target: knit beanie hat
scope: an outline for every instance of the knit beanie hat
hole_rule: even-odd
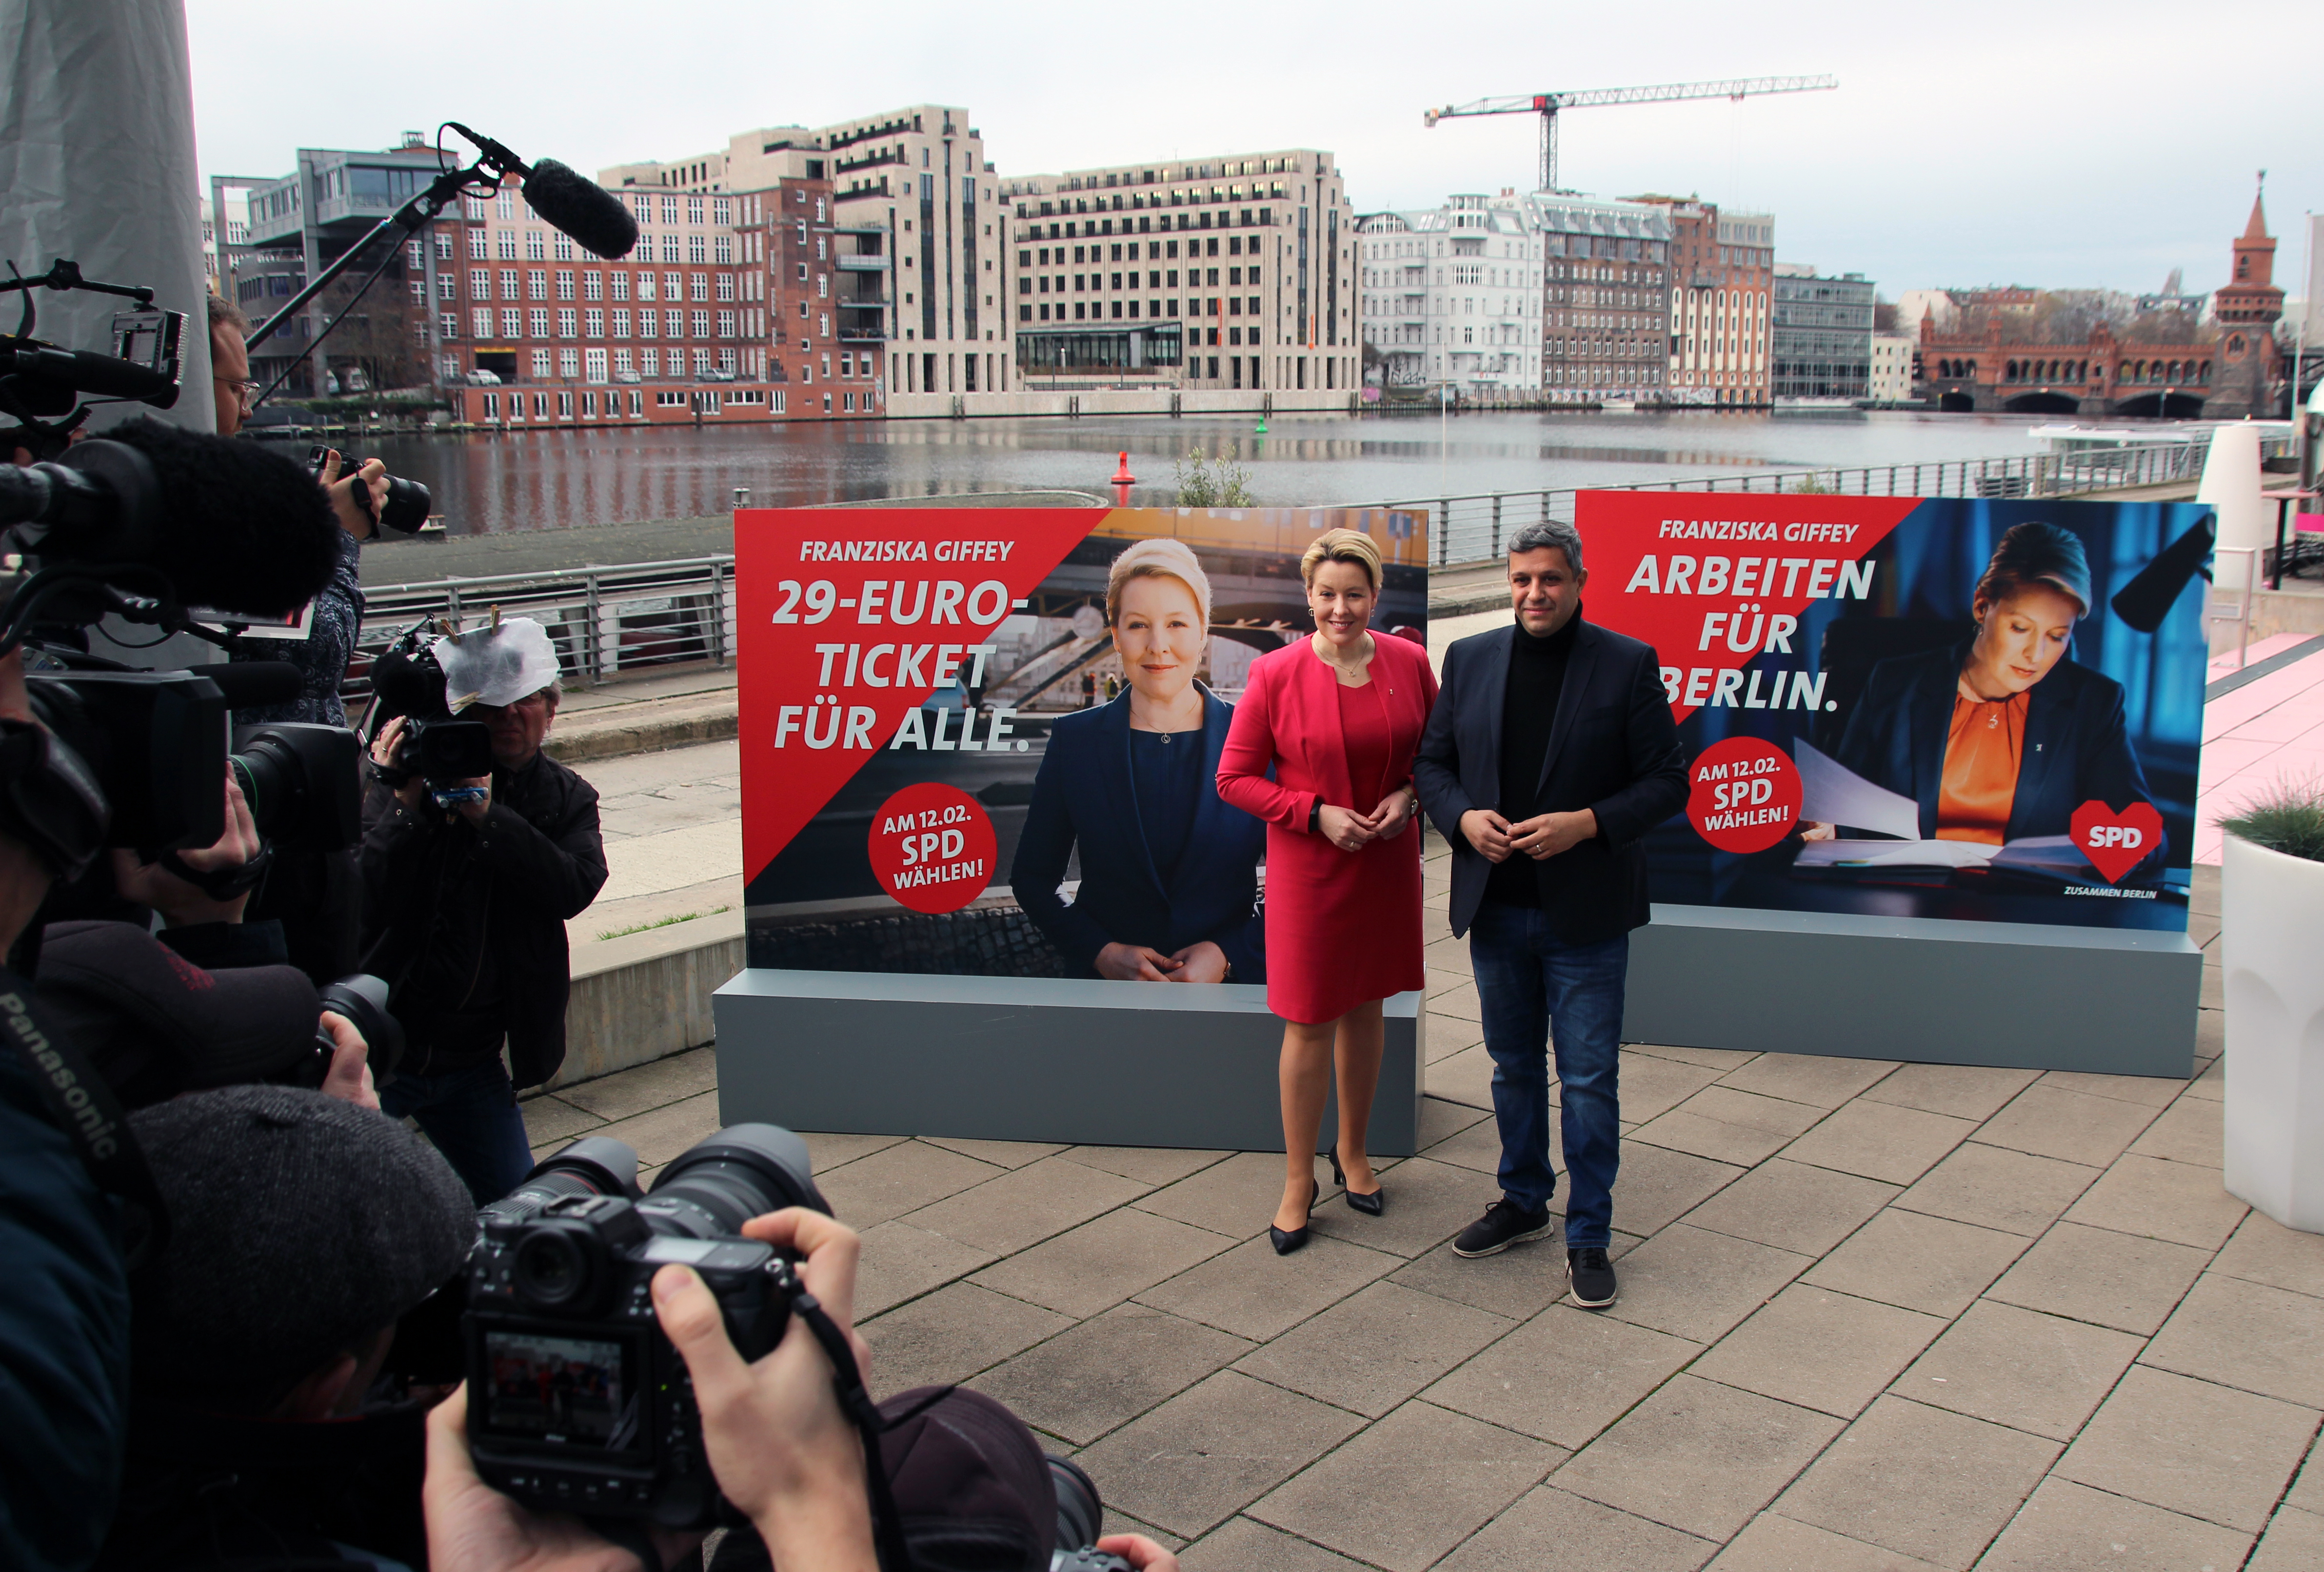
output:
[[[170,1216],[170,1241],[149,1280],[133,1289],[134,1369],[139,1384],[161,1389],[234,1392],[298,1380],[401,1318],[460,1270],[475,1238],[475,1211],[466,1188],[442,1157],[419,1136],[386,1115],[302,1088],[250,1084],[184,1096],[134,1112],[129,1119]]]

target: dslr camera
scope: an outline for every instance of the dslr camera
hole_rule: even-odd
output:
[[[799,1286],[791,1255],[740,1234],[745,1220],[794,1205],[831,1212],[813,1181],[807,1145],[798,1134],[770,1124],[730,1125],[669,1162],[648,1196],[638,1189],[634,1151],[610,1137],[585,1137],[542,1162],[513,1193],[479,1211],[480,1237],[467,1266],[465,1347],[470,1445],[481,1476],[496,1489],[537,1508],[645,1520],[674,1529],[706,1528],[715,1523],[722,1498],[708,1466],[688,1370],[656,1320],[649,1285],[656,1271],[673,1262],[694,1268],[721,1303],[728,1335],[745,1360],[762,1358],[783,1336]]]
[[[374,736],[387,720],[400,716],[406,719],[399,766],[379,772],[392,786],[418,774],[433,789],[446,789],[459,781],[490,776],[493,767],[490,728],[482,721],[456,718],[449,707],[444,670],[422,636],[436,625],[431,617],[404,631],[374,661],[371,674],[375,703],[366,730]]]
[[[414,534],[426,523],[432,507],[432,496],[428,487],[420,482],[389,475],[385,476],[388,490],[374,520],[381,528],[404,534]],[[314,445],[309,449],[308,470],[319,483],[333,449],[326,445]],[[355,455],[342,453],[339,479],[345,479],[357,472],[367,460]]]

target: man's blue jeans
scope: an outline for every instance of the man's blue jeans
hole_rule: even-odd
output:
[[[1555,937],[1543,911],[1488,901],[1481,904],[1470,930],[1473,972],[1480,1001],[1485,1047],[1494,1061],[1493,1105],[1503,1150],[1498,1176],[1507,1200],[1531,1212],[1545,1208],[1556,1192],[1548,1140],[1548,1057],[1553,1027],[1563,1154],[1570,1185],[1565,1229],[1568,1248],[1610,1244],[1611,1190],[1618,1172],[1618,1060],[1628,945],[1627,935],[1591,944],[1568,945]]]
[[[483,1207],[505,1196],[523,1179],[532,1165],[529,1141],[509,1076],[498,1057],[466,1070],[430,1075],[401,1074],[377,1093],[383,1111],[394,1118],[413,1117],[467,1187],[476,1206]]]

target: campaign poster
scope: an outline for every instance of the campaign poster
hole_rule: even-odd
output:
[[[2206,578],[2213,525],[2209,507],[2179,504],[1594,492],[1579,499],[1590,618],[1654,644],[1688,763],[1688,804],[1648,840],[1651,892],[1657,903],[2184,931],[2207,667]]]
[[[752,967],[1057,979],[1119,976],[1134,951],[1175,981],[1263,984],[1264,825],[1217,798],[1216,762],[1252,661],[1312,633],[1299,563],[1312,540],[1332,528],[1365,532],[1384,562],[1374,633],[1425,643],[1427,521],[1424,512],[1382,509],[846,509],[737,512],[738,671],[748,957]]]

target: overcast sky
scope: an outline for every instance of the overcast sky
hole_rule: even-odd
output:
[[[1423,108],[1492,96],[1776,74],[1835,73],[1838,93],[1571,112],[1562,119],[1562,183],[1603,196],[1659,190],[1777,213],[1778,258],[1873,277],[1890,299],[1903,289],[1997,282],[2153,290],[2179,265],[2190,290],[2218,287],[2264,165],[2281,283],[2298,291],[2302,209],[2324,209],[2324,143],[2314,106],[2297,107],[2289,67],[2324,60],[2324,5],[2310,0],[2212,0],[2201,6],[2130,0],[1976,0],[1914,9],[1877,4],[1463,4],[1047,3],[808,6],[707,0],[461,0],[357,5],[339,0],[188,0],[202,171],[252,175],[287,171],[296,146],[388,147],[402,130],[459,118],[530,157],[554,156],[582,169],[723,149],[730,133],[768,125],[820,125],[919,102],[964,106],[1001,175],[1312,145],[1338,154],[1358,210],[1437,205],[1448,194],[1529,185],[1536,164],[1536,122],[1526,115],[1423,125]]]

